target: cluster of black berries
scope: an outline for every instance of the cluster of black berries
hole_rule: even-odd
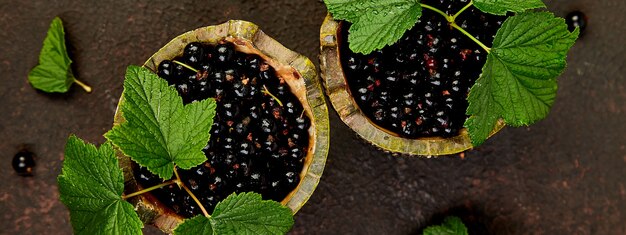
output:
[[[189,187],[207,210],[212,211],[217,203],[232,193],[252,191],[262,194],[263,198],[280,201],[297,186],[300,180],[299,176],[308,150],[310,120],[306,115],[300,102],[287,85],[263,59],[256,55],[249,55],[236,51],[232,43],[225,43],[214,46],[194,42],[187,45],[182,56],[174,59],[161,62],[158,68],[158,75],[168,81],[171,86],[175,86],[186,103],[213,97],[217,102],[216,114],[212,128],[210,141],[203,150],[208,160],[203,164],[188,170],[179,170],[182,182]],[[175,185],[171,185],[162,189],[153,191],[154,195],[178,214],[187,217],[191,217],[202,212],[187,192]],[[150,186],[163,182],[144,168],[140,168],[136,171],[136,178],[141,185]]]
[[[340,57],[350,91],[359,107],[372,122],[403,137],[409,138],[432,137],[450,137],[458,134],[466,119],[467,97],[469,90],[479,76],[487,56],[487,52],[469,38],[450,26],[444,17],[428,9],[423,9],[420,21],[395,44],[366,55],[354,53],[348,48],[347,37],[349,24],[344,22],[341,28],[341,46]],[[472,6],[460,15],[456,20],[457,24],[486,45],[491,46],[494,37],[505,18],[484,13]],[[449,14],[454,14],[467,4],[469,0],[462,1],[438,0],[424,0],[423,3],[433,6]]]

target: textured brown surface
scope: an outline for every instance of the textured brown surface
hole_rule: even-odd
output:
[[[356,137],[331,110],[331,147],[326,169],[317,191],[297,215],[292,234],[411,234],[445,215],[455,214],[472,223],[472,228],[493,234],[626,234],[626,136],[626,78],[624,41],[626,2],[609,0],[585,1],[581,0],[561,1],[547,1],[552,11],[561,16],[574,9],[582,9],[590,18],[588,30],[570,53],[569,67],[559,82],[560,88],[556,103],[548,118],[529,128],[506,128],[481,147],[466,154],[464,160],[457,156],[435,159],[425,159],[390,156],[377,150]],[[103,143],[102,134],[110,128],[117,100],[122,90],[123,74],[127,65],[141,63],[171,38],[191,29],[223,22],[229,19],[242,19],[254,22],[285,46],[301,53],[316,61],[319,45],[319,28],[326,13],[324,6],[315,0],[153,1],[10,1],[0,0],[0,113],[2,118],[0,124],[0,234],[71,234],[67,209],[58,201],[56,177],[60,171],[63,148],[67,136],[71,133],[92,142]],[[67,94],[51,95],[32,90],[26,79],[27,72],[34,66],[50,20],[58,14],[64,20],[76,75],[95,88],[91,95],[75,87]],[[25,142],[38,155],[34,178],[16,177],[10,165],[11,158]],[[155,229],[148,227],[145,233],[158,234]]]

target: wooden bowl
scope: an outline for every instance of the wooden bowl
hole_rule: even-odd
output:
[[[320,34],[320,44],[321,50],[320,58],[321,74],[326,92],[334,108],[344,123],[347,125],[363,139],[377,147],[386,151],[403,154],[423,156],[434,156],[454,154],[464,151],[473,147],[468,134],[467,129],[463,128],[458,135],[450,138],[432,137],[414,139],[401,137],[395,133],[379,126],[374,123],[361,111],[353,97],[351,96],[342,67],[340,57],[341,36],[340,31],[342,23],[333,19],[329,14],[325,19],[321,27]],[[500,119],[490,136],[494,134],[504,127],[504,122]]]
[[[311,119],[311,126],[309,132],[309,147],[303,169],[300,173],[300,181],[296,188],[283,199],[281,203],[291,209],[294,214],[303,206],[310,197],[318,184],[324,169],[330,143],[328,110],[325,102],[321,85],[317,75],[315,66],[309,59],[288,49],[261,31],[257,25],[249,22],[237,20],[232,20],[222,24],[205,27],[190,31],[178,36],[168,43],[148,59],[143,66],[155,72],[161,61],[182,55],[184,47],[191,42],[198,42],[210,44],[216,44],[221,41],[229,41],[235,45],[236,50],[248,54],[256,54],[260,56],[277,71],[277,75],[285,80],[293,92],[302,104],[306,115]],[[137,211],[142,221],[147,224],[153,224],[166,233],[170,233],[184,218],[175,213],[149,193],[147,193],[130,199]],[[118,151],[118,156],[120,164],[124,171],[126,193],[131,193],[142,189],[142,186],[137,184],[133,172],[134,163],[129,158]],[[125,101],[121,96],[114,119],[114,126],[124,121],[119,105]]]

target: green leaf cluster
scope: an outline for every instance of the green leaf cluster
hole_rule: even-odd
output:
[[[124,200],[124,179],[115,154],[113,145],[139,164],[165,179],[171,178],[175,167],[190,168],[202,163],[207,159],[201,151],[210,138],[209,134],[216,108],[215,101],[211,99],[184,105],[174,88],[168,86],[166,81],[153,74],[148,69],[130,65],[127,71],[121,108],[125,122],[115,127],[105,135],[110,140],[99,148],[86,143],[74,136],[68,139],[62,173],[58,179],[62,202],[69,208],[74,234],[141,234],[142,224],[132,205]],[[254,193],[243,193],[230,196],[218,204],[212,215],[198,216],[183,223],[175,230],[177,234],[285,234],[293,224],[293,216],[291,210],[277,202],[262,200],[261,195]],[[177,178],[177,183],[183,183]]]
[[[350,49],[357,53],[368,54],[375,50],[380,49],[387,45],[391,45],[398,41],[406,31],[413,27],[422,14],[422,9],[425,5],[421,4],[419,0],[324,0],[328,10],[336,20],[343,20],[353,23],[349,30],[348,40]],[[504,15],[508,12],[520,13],[527,10],[545,7],[545,4],[540,0],[473,0],[473,4],[480,10],[487,13],[499,15]]]
[[[451,25],[476,42],[489,53],[481,75],[471,89],[468,99],[469,106],[466,112],[470,117],[465,123],[474,147],[481,144],[489,137],[500,117],[507,124],[513,126],[529,125],[546,117],[555,99],[557,88],[556,78],[562,73],[566,65],[566,56],[578,36],[579,31],[569,32],[563,19],[555,17],[549,12],[528,12],[528,10],[546,7],[542,0],[473,0],[457,14],[450,16],[437,9],[414,0],[325,0],[328,9],[335,19],[347,21],[353,23],[349,30],[348,43],[353,52],[367,53],[394,43],[409,29],[415,24],[424,8],[438,12],[449,21]],[[493,42],[493,48],[487,48],[484,44],[456,25],[455,18],[471,5],[486,13],[498,15],[505,15],[510,12],[518,14],[507,19],[499,30]],[[399,12],[403,15],[393,15]]]

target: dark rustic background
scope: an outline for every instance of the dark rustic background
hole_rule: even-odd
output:
[[[555,106],[548,118],[529,128],[506,128],[481,147],[467,153],[464,158],[453,156],[435,159],[390,156],[363,142],[331,111],[332,143],[325,173],[314,195],[297,215],[292,234],[414,234],[433,222],[440,222],[445,215],[459,215],[478,234],[626,234],[626,117],[625,49],[626,2],[609,0],[547,0],[550,10],[561,16],[574,9],[580,9],[589,15],[589,28],[570,53],[569,67],[559,81],[560,88]],[[125,68],[131,64],[141,64],[155,51],[175,36],[198,27],[221,23],[229,19],[241,19],[255,22],[267,33],[288,47],[307,56],[317,63],[319,28],[326,13],[325,7],[315,0],[147,1],[80,1],[60,0],[16,1],[0,0],[0,234],[71,234],[68,212],[58,199],[56,178],[60,171],[65,141],[70,132],[96,144],[104,142],[102,135],[110,128],[122,85]],[[90,95],[75,86],[66,94],[46,94],[35,90],[27,83],[27,74],[36,63],[41,44],[51,19],[58,14],[64,21],[76,76],[95,88]],[[23,143],[38,155],[35,177],[17,177],[10,165],[11,159]],[[145,230],[147,234],[159,234],[149,225]]]

